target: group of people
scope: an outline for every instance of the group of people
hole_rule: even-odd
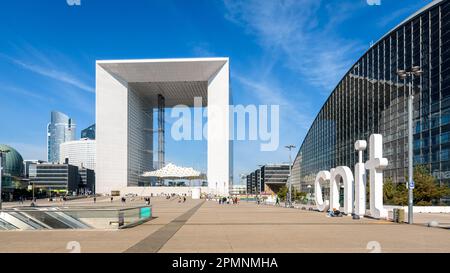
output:
[[[341,217],[343,216],[342,212],[338,210],[335,208],[331,209],[333,210],[329,210],[327,216],[330,217]]]
[[[230,204],[230,203],[234,204],[238,204],[239,201],[238,197],[222,197],[218,199],[220,205],[221,204]]]

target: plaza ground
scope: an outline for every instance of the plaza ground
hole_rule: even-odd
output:
[[[251,202],[241,202],[237,205],[221,205],[213,201],[187,199],[186,203],[178,203],[178,199],[167,200],[163,198],[152,198],[152,204],[155,218],[139,226],[128,229],[108,231],[104,230],[0,231],[0,252],[69,252],[66,245],[73,240],[81,245],[81,252],[142,252],[146,253],[165,252],[175,252],[179,253],[190,252],[304,252],[371,252],[367,244],[379,244],[382,252],[450,252],[450,230],[445,228],[428,228],[424,224],[431,220],[437,220],[443,225],[450,226],[450,214],[419,214],[415,215],[417,224],[410,225],[366,218],[356,221],[350,217],[330,218],[323,213],[255,204]],[[65,206],[121,206],[118,200],[111,204],[109,198],[98,198],[95,205],[92,199],[84,199],[67,202]],[[127,202],[127,206],[143,204],[141,199]],[[48,202],[40,200],[37,205],[47,205]],[[5,207],[19,205],[15,204],[5,204]]]

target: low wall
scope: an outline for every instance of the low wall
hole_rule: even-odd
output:
[[[136,194],[139,196],[151,196],[153,193],[153,196],[169,194],[184,195],[191,196],[192,194],[192,189],[196,189],[200,188],[201,194],[206,193],[208,193],[208,187],[127,187],[122,189],[121,188],[120,193],[122,196],[128,194]]]
[[[416,213],[450,213],[450,206],[413,206],[413,212]],[[408,206],[391,206],[385,205],[384,208],[389,211],[387,212],[392,212],[394,208],[400,209],[404,209],[407,214],[408,210]]]

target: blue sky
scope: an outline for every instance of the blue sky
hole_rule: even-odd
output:
[[[310,125],[331,91],[354,62],[368,49],[370,44],[431,0],[381,0],[381,5],[368,5],[366,0],[296,0],[286,1],[264,0],[235,1],[221,0],[113,0],[81,0],[81,6],[68,6],[65,0],[4,0],[0,8],[0,142],[14,147],[27,159],[46,159],[46,127],[52,110],[62,111],[76,120],[78,137],[81,130],[95,122],[95,60],[102,59],[164,58],[225,56],[230,58],[232,91],[235,104],[280,104],[280,148],[273,152],[260,152],[258,141],[235,141],[234,146],[234,171],[236,183],[239,174],[254,170],[261,163],[288,162],[288,153],[283,147],[287,144],[294,144],[299,148]],[[176,142],[169,139],[167,143],[166,156],[167,161],[206,170],[206,144],[200,141]]]

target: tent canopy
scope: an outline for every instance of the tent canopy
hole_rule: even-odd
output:
[[[181,178],[189,179],[196,178],[200,177],[200,172],[195,170],[191,168],[180,167],[170,163],[164,167],[160,169],[153,171],[149,172],[145,172],[140,176],[147,177],[154,177],[168,179],[183,179]]]

